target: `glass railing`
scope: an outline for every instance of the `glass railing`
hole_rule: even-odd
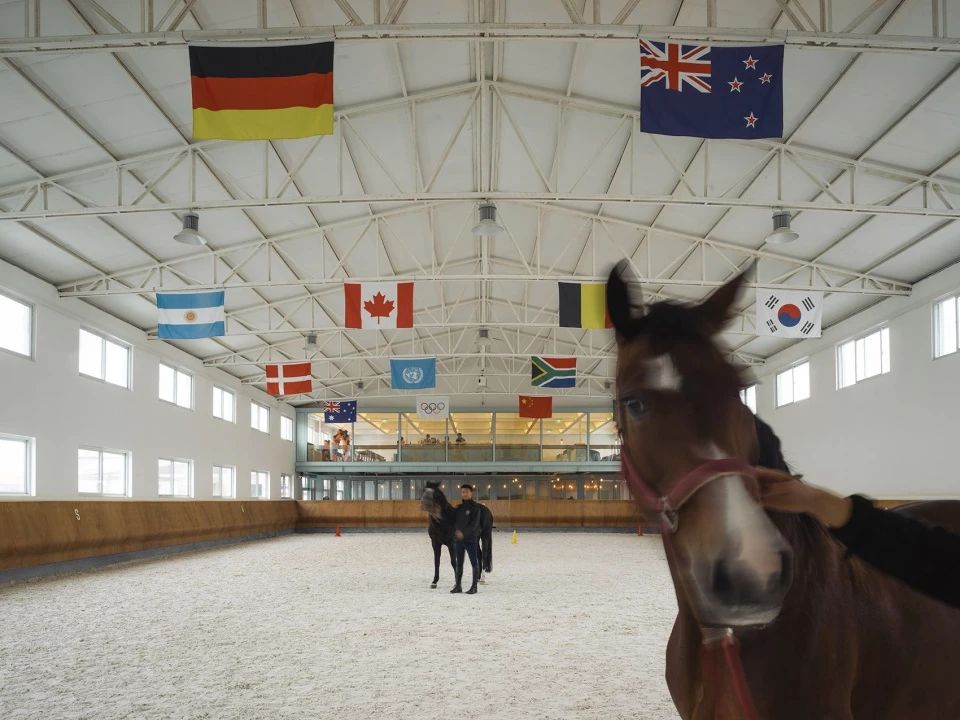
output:
[[[423,420],[410,413],[384,412],[359,415],[356,423],[325,423],[323,414],[311,412],[298,417],[297,432],[305,434],[309,441],[299,446],[297,461],[301,462],[412,463],[420,464],[505,462],[526,463],[586,463],[619,461],[619,440],[611,414],[602,412],[564,413],[544,421],[521,418],[514,413],[454,413],[447,419]]]
[[[405,445],[382,443],[371,443],[343,448],[329,449],[308,444],[305,461],[310,462],[406,462],[410,463],[509,462],[564,462],[575,463],[598,462],[619,462],[619,445],[589,446],[582,444],[509,445],[475,444],[448,445],[444,443],[431,444]]]

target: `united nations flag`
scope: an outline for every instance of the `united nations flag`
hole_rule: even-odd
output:
[[[420,359],[390,359],[391,375],[391,385],[393,389],[404,390],[418,390],[436,388],[436,358],[422,358]]]

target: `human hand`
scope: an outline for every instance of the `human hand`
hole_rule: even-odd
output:
[[[807,513],[813,515],[829,527],[836,528],[846,524],[852,511],[852,502],[847,498],[839,497],[825,490],[803,483],[798,479],[782,471],[761,467],[757,467],[757,475],[761,496],[760,501],[765,508],[776,511],[792,513]]]
[[[462,531],[456,529],[455,534],[455,538],[458,540],[463,540],[464,538]]]

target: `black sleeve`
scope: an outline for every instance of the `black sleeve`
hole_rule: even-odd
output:
[[[847,524],[830,532],[853,553],[883,572],[903,582],[912,588],[950,605],[960,608],[960,536],[938,527],[932,527],[909,516],[876,508],[867,498],[855,494],[852,498],[853,511]]]

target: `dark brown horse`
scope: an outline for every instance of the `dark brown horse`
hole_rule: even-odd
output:
[[[618,335],[618,359],[616,382],[618,421],[623,438],[625,474],[635,497],[665,512],[665,542],[679,610],[668,645],[666,679],[676,707],[684,720],[738,719],[745,716],[735,677],[706,646],[731,628],[739,644],[743,673],[758,716],[766,720],[912,720],[960,717],[960,613],[885,576],[847,553],[823,526],[809,516],[762,512],[751,467],[758,462],[757,424],[737,396],[742,378],[713,341],[727,320],[743,277],[734,279],[701,304],[687,307],[662,302],[637,312],[632,308],[628,288],[616,269],[608,283],[608,310]],[[925,503],[912,506],[908,512],[960,530],[958,504]]]

